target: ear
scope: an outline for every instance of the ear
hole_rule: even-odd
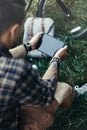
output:
[[[15,24],[11,27],[10,31],[11,35],[11,38],[16,38],[17,37],[19,32],[20,26],[19,24]]]

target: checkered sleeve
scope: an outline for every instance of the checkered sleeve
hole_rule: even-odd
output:
[[[41,79],[41,78],[33,69],[31,65],[26,63],[27,64],[23,64],[23,66],[21,63],[22,70],[20,74],[20,79],[17,83],[15,93],[15,95],[16,101],[17,99],[20,104],[24,104],[37,105],[37,104],[42,105],[48,105],[52,102],[54,97],[55,87],[50,84],[50,82],[45,81]]]

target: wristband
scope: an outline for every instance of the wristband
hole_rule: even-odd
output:
[[[57,57],[53,57],[51,61],[50,60],[50,64],[51,64],[56,61],[57,63],[57,67],[60,67],[60,62],[62,61],[58,58]]]
[[[27,53],[32,50],[32,48],[30,44],[31,43],[26,43],[28,44],[23,44],[25,48]]]

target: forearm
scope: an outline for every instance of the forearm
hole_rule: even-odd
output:
[[[51,64],[45,73],[42,78],[45,79],[49,79],[55,76],[57,80],[58,78],[58,73],[57,62],[55,62],[51,63]]]
[[[54,76],[55,76],[57,80],[58,78],[58,73],[57,72],[59,68],[60,61],[62,61],[65,57],[67,53],[66,50],[67,50],[67,46],[64,46],[66,47],[62,48],[58,51],[56,53],[52,59],[53,60],[51,64],[46,72],[43,77],[43,79],[48,79]]]
[[[19,58],[23,56],[29,52],[27,51],[30,51],[35,49],[38,42],[42,34],[42,32],[41,32],[37,34],[26,44],[23,44],[19,46],[9,50],[13,57],[14,58]],[[28,45],[28,43],[29,43],[29,44]],[[25,45],[27,46],[24,46]]]
[[[14,48],[9,50],[13,57],[14,58],[19,58],[25,55],[26,54],[26,50],[24,46],[25,45],[22,45],[18,46]]]

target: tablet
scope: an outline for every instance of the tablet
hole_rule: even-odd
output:
[[[53,37],[54,36],[51,36],[45,33],[43,33],[41,38],[40,38],[38,46],[38,50],[46,54],[51,57],[53,57],[53,56],[55,53],[57,51],[66,45],[65,44],[63,41],[62,41],[58,39]]]

